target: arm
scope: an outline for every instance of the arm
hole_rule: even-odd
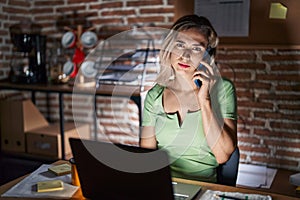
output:
[[[157,143],[155,135],[155,127],[151,126],[144,126],[142,130],[140,141],[140,147],[152,149],[156,149],[157,147]]]
[[[142,131],[140,136],[140,140],[139,142],[141,147],[145,148],[156,149],[157,147],[157,142],[155,133],[155,129],[156,113],[158,109],[155,106],[155,100],[160,93],[163,92],[163,89],[156,85],[151,89],[148,92],[145,99],[144,103],[143,114]]]
[[[202,110],[202,119],[204,131],[206,138],[208,144],[212,151],[215,156],[218,163],[223,163],[227,161],[237,145],[237,125],[236,114],[237,110],[236,103],[236,98],[235,89],[232,83],[228,80],[223,82],[221,78],[219,83],[221,87],[217,87],[217,92],[222,97],[216,96],[211,94],[213,86],[217,84],[214,79],[201,79],[203,83],[199,91],[198,95],[198,99],[200,106]],[[213,106],[217,103],[220,105],[220,109],[225,109],[222,114],[223,118],[218,114]]]
[[[218,77],[219,74],[215,65],[213,66],[209,65],[206,63],[200,62],[205,65],[207,70],[201,71],[197,71],[194,76],[194,80],[196,78],[202,81],[202,85],[198,93],[198,101],[200,105],[202,112],[202,120],[204,132],[208,144],[216,158],[217,162],[221,164],[227,161],[237,145],[237,125],[236,114],[237,110],[236,101],[236,97],[234,85],[229,81]],[[220,106],[220,113],[223,108],[222,119],[217,113],[213,105],[216,105],[217,102]],[[221,96],[213,96],[211,92],[213,87],[217,92]],[[222,85],[218,85],[219,82]],[[220,88],[217,86],[221,86]]]
[[[215,156],[218,163],[223,163],[227,161],[237,145],[237,121],[235,120],[225,118],[223,122],[217,119],[212,109],[210,101],[207,101],[202,107],[202,115],[204,131],[208,144],[212,150],[212,151]]]

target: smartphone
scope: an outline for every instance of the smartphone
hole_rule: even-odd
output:
[[[210,64],[211,59],[210,61],[211,56],[210,53],[210,48],[208,48],[205,52],[203,56],[202,61],[204,61],[206,63]],[[202,83],[201,81],[197,79],[197,80],[194,81],[198,88],[200,88],[202,84]],[[206,67],[202,64],[200,64],[197,68],[197,70],[201,70],[202,69]]]
[[[194,82],[199,89],[202,85],[202,82],[200,80],[196,79],[195,81],[194,79]]]

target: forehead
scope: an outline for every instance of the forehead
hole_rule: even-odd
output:
[[[178,40],[180,40],[187,43],[192,44],[196,44],[200,45],[207,46],[208,42],[205,36],[198,30],[194,28],[190,29],[189,29],[178,32],[178,34],[176,38]]]

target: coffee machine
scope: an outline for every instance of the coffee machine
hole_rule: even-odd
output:
[[[47,83],[46,62],[46,36],[41,35],[41,26],[38,25],[28,21],[15,24],[10,27],[10,32],[11,40],[13,44],[13,49],[11,61],[10,65],[11,69],[10,74],[10,78],[11,82],[20,83]]]

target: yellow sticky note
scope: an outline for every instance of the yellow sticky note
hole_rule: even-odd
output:
[[[269,16],[270,19],[286,19],[287,9],[287,7],[286,7],[280,3],[271,3],[271,6]]]
[[[37,185],[37,192],[49,192],[54,191],[63,190],[63,182],[60,180],[49,180],[51,181],[46,181],[38,182]]]
[[[299,185],[296,189],[296,192],[299,193],[300,193],[300,187]]]
[[[54,173],[58,176],[67,174],[71,173],[71,165],[67,164],[60,164],[62,165],[57,165],[49,167],[48,170]]]

